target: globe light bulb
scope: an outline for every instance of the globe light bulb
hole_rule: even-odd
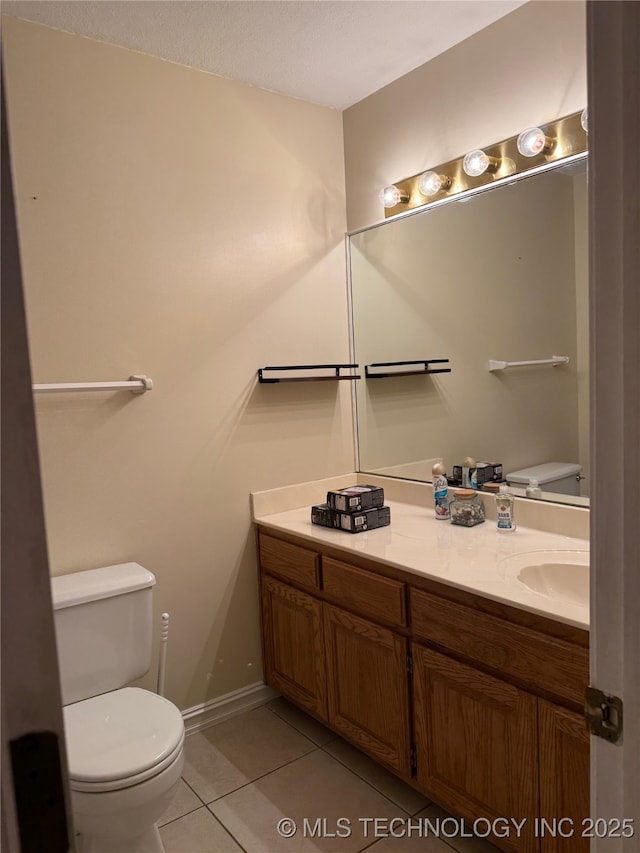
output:
[[[420,180],[418,188],[419,192],[424,196],[428,197],[433,196],[444,189],[448,189],[451,185],[451,179],[446,176],[437,174],[436,172],[428,171],[423,174]]]
[[[517,143],[518,150],[522,156],[529,157],[534,157],[541,153],[547,153],[553,148],[555,141],[546,136],[543,130],[537,127],[533,127],[525,130],[518,136]]]
[[[472,177],[477,177],[483,174],[487,169],[489,163],[487,155],[481,150],[477,149],[466,154],[463,160],[463,169],[466,174]]]
[[[402,202],[408,201],[408,194],[394,185],[389,185],[381,190],[379,194],[379,200],[386,209],[391,208]]]
[[[586,134],[588,131],[588,107],[585,107],[581,114],[580,121],[582,127]]]
[[[487,155],[482,149],[477,149],[468,153],[463,160],[463,169],[465,173],[471,177],[478,177],[487,172],[492,173],[496,172],[500,165],[500,159]]]

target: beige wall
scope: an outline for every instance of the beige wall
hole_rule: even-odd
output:
[[[377,196],[380,188],[461,155],[474,148],[485,146],[519,133],[524,128],[575,112],[586,106],[585,4],[580,0],[533,0],[431,61],[394,82],[345,111],[344,122],[348,230],[353,231],[385,218]]]
[[[578,462],[578,376],[576,360],[576,305],[573,176],[554,171],[475,196],[464,203],[450,203],[352,236],[351,251],[355,354],[359,363],[447,357],[452,373],[357,382],[358,426],[361,471],[372,471],[434,457],[443,460],[449,472],[467,456],[502,464],[505,474],[548,461]],[[570,364],[558,368],[547,366],[488,372],[489,359],[516,361],[549,358],[553,354],[570,356]]]
[[[87,39],[7,18],[3,25],[10,128],[34,382],[122,379],[139,372],[153,377],[155,390],[139,397],[122,394],[39,396],[37,412],[50,563],[55,574],[130,560],[138,561],[157,574],[155,612],[171,611],[167,693],[182,709],[261,680],[255,553],[249,513],[249,492],[354,470],[349,382],[257,386],[256,369],[269,364],[347,361],[348,343],[344,256],[345,209],[341,114]]]

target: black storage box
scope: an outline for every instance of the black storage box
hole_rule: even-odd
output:
[[[327,493],[327,503],[330,508],[342,512],[350,513],[359,512],[374,508],[381,508],[384,503],[384,490],[380,487],[369,485],[355,485],[344,489],[332,490]]]
[[[470,468],[470,474],[475,471],[476,484],[479,486],[488,482],[502,482],[502,464],[498,463],[494,463],[478,462],[475,468]],[[453,465],[452,475],[448,480],[451,485],[455,485],[462,484],[462,466]]]
[[[334,510],[326,504],[311,506],[311,519],[312,523],[353,533],[362,532],[390,525],[390,508],[385,506],[370,509],[357,512],[347,513]]]
[[[332,528],[336,526],[335,521],[335,512],[325,502],[325,504],[311,506],[311,523]]]

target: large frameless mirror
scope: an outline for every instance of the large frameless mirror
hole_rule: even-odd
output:
[[[567,463],[570,467],[546,467],[538,482],[544,499],[587,505],[589,492],[588,295],[586,155],[544,171],[394,219],[349,236],[354,359],[360,366],[417,361],[415,374],[405,365],[371,369],[355,387],[359,471],[430,482],[433,463],[443,461],[449,473],[469,455],[480,462],[499,463],[518,493],[523,494],[526,482],[519,474],[548,463]]]

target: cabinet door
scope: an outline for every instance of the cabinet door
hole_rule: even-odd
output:
[[[413,644],[414,725],[417,763],[417,781],[426,794],[462,818],[508,819],[525,820],[520,837],[512,824],[508,838],[488,837],[490,842],[508,851],[538,851],[534,820],[538,810],[538,768],[536,698],[509,684],[419,645]]]
[[[307,594],[262,574],[262,622],[265,675],[265,681],[296,703],[318,717],[326,720],[326,684],[321,603]]]
[[[330,724],[351,741],[397,772],[406,776],[410,775],[410,756],[407,661],[407,641],[389,630],[332,606],[324,604],[325,643],[327,654],[328,718]]]
[[[539,703],[540,762],[540,812],[546,823],[540,827],[542,853],[589,853],[589,839],[582,834],[590,828],[582,823],[589,817],[590,805],[590,739],[582,716],[541,699]],[[573,827],[572,837],[565,837],[558,831],[565,828],[569,832]],[[564,818],[570,819],[561,824],[556,823]]]

